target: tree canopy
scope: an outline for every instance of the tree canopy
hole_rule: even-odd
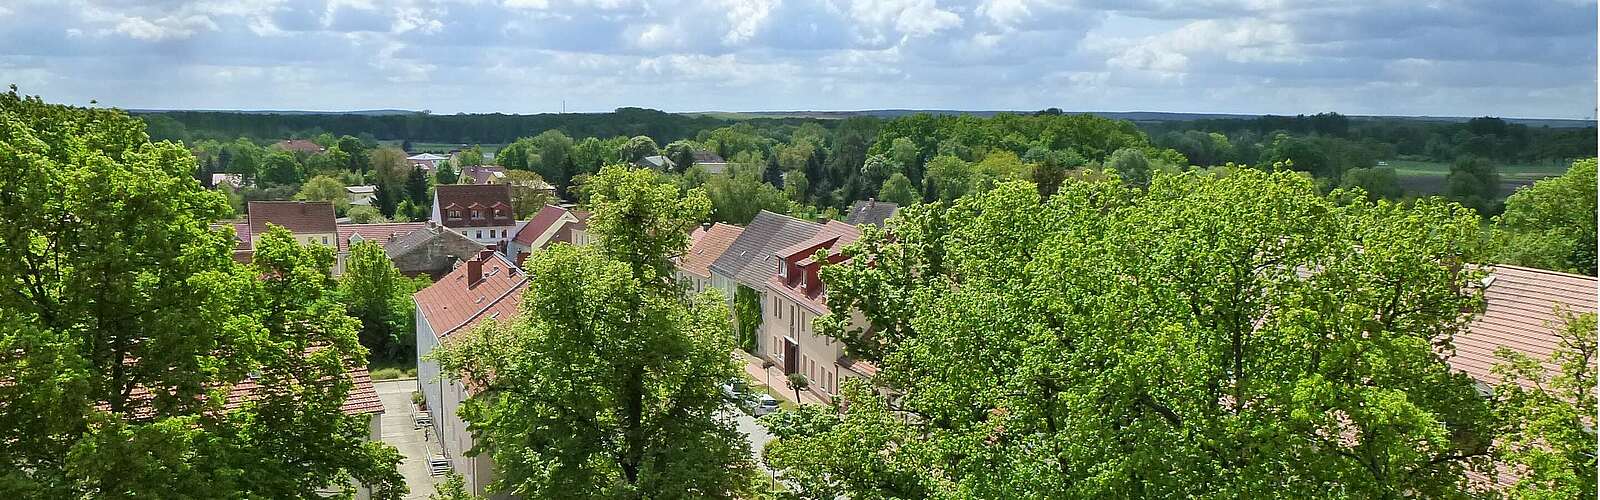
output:
[[[1577,160],[1564,176],[1539,181],[1514,193],[1506,200],[1504,213],[1494,219],[1496,260],[1506,263],[1596,276],[1596,215],[1597,207],[1596,176],[1596,159]]]
[[[844,263],[823,267],[830,311],[861,311],[865,325],[834,314],[817,321],[820,332],[844,341],[851,357],[880,363],[874,382],[896,395],[892,401],[861,386],[846,387],[840,414],[820,422],[825,431],[770,443],[768,461],[806,497],[872,498],[1188,497],[1451,496],[1464,491],[1467,471],[1487,471],[1493,418],[1468,376],[1452,370],[1435,354],[1482,304],[1474,262],[1478,224],[1472,212],[1435,198],[1404,205],[1319,195],[1311,181],[1293,173],[1230,168],[1223,176],[1196,172],[1156,177],[1146,194],[1110,178],[1066,180],[1047,201],[1030,183],[1012,182],[953,202],[904,208],[885,233],[869,226]]]
[[[243,266],[231,260],[232,233],[208,227],[228,208],[221,194],[203,190],[193,177],[195,158],[180,145],[148,142],[142,123],[114,110],[49,105],[14,91],[0,95],[0,184],[0,279],[9,291],[0,297],[0,402],[0,492],[27,498],[238,497],[271,498],[311,497],[324,487],[351,493],[353,479],[372,487],[374,498],[398,498],[405,490],[394,448],[368,440],[368,417],[340,412],[352,384],[344,370],[365,365],[367,352],[356,342],[356,324],[331,297],[332,250],[319,246],[299,246],[281,227],[255,236],[255,261]],[[225,405],[232,388],[254,386],[254,400]]]

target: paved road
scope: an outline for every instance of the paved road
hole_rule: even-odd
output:
[[[763,451],[765,446],[772,438],[765,427],[758,422],[755,418],[748,414],[735,408],[730,408],[724,412],[733,416],[738,431],[745,434],[751,449],[752,457],[761,471],[771,477],[772,473],[767,467],[763,459]]]
[[[427,499],[434,491],[435,480],[430,475],[425,461],[430,452],[430,446],[436,448],[436,443],[425,442],[423,431],[413,429],[411,394],[418,387],[415,379],[386,381],[375,381],[375,386],[384,407],[381,425],[381,440],[397,448],[403,457],[399,468],[410,490],[407,499]]]

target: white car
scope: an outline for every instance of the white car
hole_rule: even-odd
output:
[[[759,417],[775,412],[779,409],[779,401],[769,395],[763,394],[759,398],[756,404],[752,410],[752,416]]]

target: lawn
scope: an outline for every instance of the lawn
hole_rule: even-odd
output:
[[[1387,163],[1395,170],[1405,191],[1424,195],[1441,194],[1445,191],[1445,181],[1450,169],[1450,164],[1445,162],[1391,160]],[[1567,170],[1567,164],[1542,163],[1544,164],[1507,164],[1497,165],[1502,181],[1503,194],[1508,195],[1519,187],[1531,184],[1535,181],[1550,177],[1560,176]]]
[[[414,362],[403,363],[399,363],[391,361],[381,361],[369,363],[369,372],[373,380],[388,380],[402,378],[415,378],[417,375],[417,368]]]

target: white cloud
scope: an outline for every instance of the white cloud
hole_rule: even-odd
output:
[[[181,18],[171,17],[158,18],[153,20],[137,16],[123,18],[111,31],[117,33],[123,34],[136,39],[150,41],[157,41],[172,38],[177,39],[188,38],[199,30],[216,30],[218,26],[206,16],[196,15],[189,15]]]

